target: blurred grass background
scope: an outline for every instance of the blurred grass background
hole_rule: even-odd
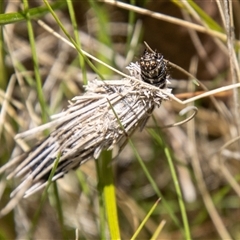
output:
[[[163,54],[165,58],[188,71],[209,89],[213,89],[238,82],[239,17],[240,1],[233,1],[228,15],[224,12],[225,6],[213,1],[145,1],[129,0],[129,9],[98,1],[72,1],[72,5],[64,1],[25,1],[21,2],[13,1],[1,2],[0,83],[0,134],[1,138],[0,165],[27,149],[41,139],[46,133],[36,136],[36,141],[15,143],[14,136],[19,133],[50,120],[50,116],[61,111],[65,108],[72,97],[83,94],[83,85],[87,80],[102,76],[106,79],[120,79],[121,77],[100,64],[91,60],[97,70],[93,69],[83,56],[37,23],[39,19],[66,38],[71,36],[79,47],[108,64],[126,73],[125,67],[132,61],[137,61],[144,51],[143,41],[147,42],[152,49],[156,49]],[[190,122],[182,126],[168,129],[156,128],[156,123],[160,127],[180,120],[178,113],[184,106],[171,101],[163,103],[160,109],[155,110],[154,117],[143,132],[137,131],[132,140],[134,147],[129,143],[120,155],[114,160],[112,165],[118,210],[116,218],[122,239],[181,239],[188,238],[199,239],[240,239],[239,223],[240,219],[240,172],[238,92],[229,91],[217,95],[213,98],[205,98],[194,103],[199,109],[198,115]],[[96,168],[94,161],[89,161],[74,172],[68,174],[49,189],[48,198],[44,203],[38,218],[34,218],[40,206],[41,192],[21,201],[14,211],[0,220],[0,239],[94,239],[111,238],[113,233],[108,227],[105,214],[106,204],[102,203],[99,183],[106,173]],[[194,91],[203,91],[189,79],[174,68],[170,68],[172,92],[184,99],[192,97]],[[11,189],[16,185],[16,181],[6,181],[2,174],[0,185],[0,209],[8,202]],[[186,210],[182,209],[181,197],[176,189],[176,181],[168,160],[172,157],[177,172]],[[134,11],[134,6],[164,14],[161,19]],[[210,35],[196,30],[189,23],[194,23],[217,32]],[[138,162],[139,157],[146,168],[150,177]],[[184,211],[187,215],[189,223],[183,222]],[[163,199],[151,210],[161,195]],[[175,22],[169,22],[167,17],[174,17]],[[146,222],[142,219],[151,211]],[[233,22],[228,25],[227,16]],[[141,223],[144,223],[140,232],[138,229]],[[179,19],[185,20],[185,27]],[[50,4],[53,11],[48,7],[46,3]],[[60,21],[53,17],[53,12]],[[63,33],[61,26],[68,35]],[[155,181],[152,185],[150,178]]]

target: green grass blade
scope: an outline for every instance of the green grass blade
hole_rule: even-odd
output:
[[[0,89],[6,89],[7,83],[7,70],[6,72],[7,67],[5,61],[4,41],[3,29],[2,25],[1,27],[0,25]],[[2,0],[0,3],[0,12],[1,14],[4,10],[4,3]]]
[[[3,30],[1,26],[0,29],[0,89],[6,89],[8,79],[7,81],[7,74],[6,70],[7,68],[5,64],[5,56],[4,47],[3,34]]]
[[[129,51],[131,46],[130,47],[130,43],[132,39],[132,35],[134,27],[134,24],[136,19],[136,15],[134,11],[129,11],[128,20],[128,32],[127,36],[126,51],[126,57],[128,52]],[[131,5],[135,5],[136,4],[136,0],[130,0]]]
[[[76,172],[79,184],[80,184],[82,191],[86,196],[90,196],[90,192],[88,184],[86,182],[84,175],[81,170],[82,169],[78,169]]]
[[[88,64],[93,70],[94,71],[98,74],[101,79],[105,79],[104,78],[100,72],[91,62],[82,52],[81,49],[71,36],[69,34],[64,27],[60,20],[55,13],[51,7],[51,6],[48,2],[47,0],[44,0],[44,2],[47,6],[49,10],[59,26],[62,30],[71,43],[73,44],[77,51],[78,51]]]
[[[159,237],[158,239],[159,235],[161,232],[166,222],[164,219],[162,222],[161,220],[161,222],[154,233],[150,240],[155,240],[159,239]]]
[[[175,187],[178,197],[178,198],[180,209],[182,216],[183,223],[185,232],[185,239],[186,239],[190,240],[191,238],[190,230],[187,215],[186,210],[183,199],[177,176],[173,163],[170,153],[168,149],[169,148],[165,148],[164,150],[167,157],[168,162],[169,164]]]
[[[111,166],[112,160],[112,152],[110,151],[103,151],[101,155],[102,160],[101,163],[102,163],[101,168],[101,177],[102,175],[101,181],[103,184],[103,190],[106,213],[111,239],[121,239],[120,234],[118,218],[116,201],[116,197],[114,181],[114,175],[112,165]]]
[[[63,214],[62,205],[59,195],[57,184],[58,183],[54,182],[52,183],[54,192],[53,196],[55,200],[56,209],[58,214],[58,219],[60,224],[60,228],[62,233],[63,238],[66,239],[67,239],[67,237],[65,233],[64,223]]]
[[[167,158],[173,180],[177,195],[178,195],[178,200],[181,213],[183,222],[185,235],[185,239],[191,239],[191,237],[189,225],[188,221],[185,207],[182,195],[177,176],[172,159],[169,151],[167,147],[164,147],[164,151]],[[163,145],[162,141],[159,136],[153,129],[149,129],[150,134],[152,135],[157,142],[161,145]]]
[[[172,219],[179,228],[181,228],[181,225],[179,221],[175,215],[171,208],[168,204],[168,203],[165,199],[161,192],[159,190],[154,180],[151,176],[151,175],[147,169],[145,165],[143,160],[141,158],[131,139],[128,140],[128,141],[130,145],[134,152],[134,156],[135,155],[147,178],[158,197],[160,198],[163,204],[167,211],[170,215]]]
[[[102,182],[102,178],[101,163],[100,165],[101,160],[100,159],[97,161],[95,161],[97,173],[98,181],[98,187],[97,185],[98,192],[99,210],[99,225],[100,239],[107,239],[106,234],[106,223],[105,225],[106,214],[104,206],[104,186]]]
[[[150,217],[153,212],[157,206],[160,200],[159,198],[154,205],[152,207],[144,219],[141,223],[140,225],[132,237],[131,240],[135,240],[137,236],[140,232],[142,228],[143,228],[147,221]]]
[[[196,12],[200,18],[204,21],[209,28],[216,31],[224,33],[224,31],[222,27],[215,21],[204,11],[193,1],[191,0],[189,0],[188,3]],[[181,1],[173,0],[172,1],[180,8],[186,9],[185,8],[184,4],[181,3]],[[185,10],[188,11],[188,9]]]
[[[81,50],[81,44],[79,34],[78,27],[76,19],[73,5],[72,1],[66,1],[67,3],[70,16],[71,20],[74,30],[74,34],[76,43],[79,47]],[[82,76],[84,85],[88,84],[87,83],[86,67],[85,66],[84,57],[79,53],[78,52],[79,56],[79,63],[82,70]]]
[[[96,15],[98,20],[97,25],[99,27],[100,31],[97,32],[97,36],[95,37],[99,40],[98,41],[104,44],[110,48],[114,48],[112,46],[112,41],[110,35],[108,26],[110,21],[109,20],[108,14],[104,7],[102,7],[95,1],[90,0],[89,3],[91,7]],[[98,52],[97,54],[96,52],[96,57],[102,61],[113,66],[114,64],[113,58],[114,60],[114,55],[113,53],[112,60],[113,61],[109,61],[108,57],[106,57],[104,53]],[[106,67],[101,64],[97,63],[97,67],[102,74],[108,74],[108,75],[112,73],[110,69]]]
[[[220,32],[224,32],[223,28],[215,21],[204,11],[203,11],[194,1],[190,0],[188,2],[191,6],[197,13],[201,18],[206,23],[210,29],[215,30]]]
[[[27,25],[29,37],[30,45],[31,45],[32,55],[34,67],[35,77],[36,77],[37,91],[39,102],[41,107],[42,121],[44,123],[46,123],[48,119],[47,110],[47,106],[45,101],[44,96],[42,89],[42,83],[40,75],[39,67],[36,49],[34,37],[33,28],[30,18],[30,16],[28,10],[29,8],[28,1],[26,0],[23,1],[24,5],[24,8],[26,13],[27,21]]]
[[[22,21],[24,21],[27,19],[26,14],[26,12],[22,11],[24,12],[20,12],[8,13],[0,14],[0,25],[3,25],[10,24]],[[49,13],[49,9],[48,8],[44,6],[45,7],[38,7],[29,9],[27,13],[29,19],[35,19],[43,16],[48,13]],[[65,8],[66,4],[66,3],[62,1],[58,1],[56,2],[51,4],[51,8],[55,10],[56,9],[60,9]]]

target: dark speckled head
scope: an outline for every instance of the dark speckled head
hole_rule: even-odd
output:
[[[150,47],[146,46],[149,48],[145,49],[143,56],[140,59],[139,63],[141,70],[141,76],[143,81],[151,84],[160,88],[165,88],[167,79],[168,77],[168,71],[167,64],[164,60],[163,55],[157,52],[158,51],[153,51]]]

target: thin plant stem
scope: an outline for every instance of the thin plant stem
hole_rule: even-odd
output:
[[[174,166],[170,153],[168,149],[169,148],[164,148],[165,154],[167,158],[171,173],[172,178],[173,176],[173,181],[175,186],[176,192],[178,196],[179,205],[182,217],[184,228],[185,235],[185,239],[190,240],[191,238],[190,230],[186,210],[184,203],[183,198],[180,187],[176,172]]]
[[[81,50],[81,43],[79,34],[78,27],[77,23],[74,9],[72,1],[66,1],[68,6],[70,16],[72,24],[73,24],[74,34],[76,43],[79,47]],[[87,77],[86,72],[85,61],[84,57],[80,54],[79,55],[79,62],[82,72],[82,76],[84,85],[88,84],[87,83]]]
[[[39,102],[41,107],[42,121],[44,123],[46,123],[48,119],[47,110],[47,106],[45,101],[44,96],[42,89],[42,83],[39,70],[39,66],[38,61],[36,49],[34,37],[33,28],[30,18],[28,10],[29,8],[28,1],[26,0],[23,1],[24,5],[24,9],[26,14],[27,21],[27,25],[29,37],[30,44],[31,46],[33,62],[34,66],[34,70],[36,79],[37,91]]]

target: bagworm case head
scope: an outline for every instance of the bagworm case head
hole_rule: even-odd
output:
[[[168,70],[167,63],[164,59],[162,54],[158,53],[157,51],[153,51],[150,49],[145,49],[143,56],[140,59],[139,63],[141,70],[141,77],[143,81],[151,84],[160,88],[165,88],[167,79],[168,77]]]

